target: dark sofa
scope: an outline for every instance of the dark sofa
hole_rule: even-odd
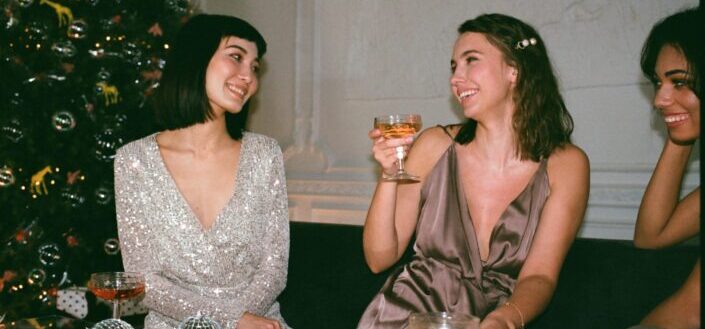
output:
[[[587,239],[582,238],[575,241],[565,261],[554,297],[544,313],[526,328],[624,329],[636,323],[652,308],[678,288],[690,272],[699,253],[699,247],[692,245],[685,245],[663,250],[643,250],[634,248],[630,241]],[[357,321],[369,302],[384,282],[388,273],[374,274],[366,267],[362,252],[362,227],[356,226],[292,222],[291,227],[291,246],[289,270],[287,287],[279,298],[283,315],[289,324],[296,329],[340,329],[355,328]],[[410,260],[410,249],[400,263]]]

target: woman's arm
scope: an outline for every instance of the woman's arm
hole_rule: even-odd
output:
[[[634,244],[641,248],[657,248],[669,246],[694,236],[699,232],[700,200],[700,187],[697,188],[679,202],[679,198],[682,181],[687,167],[688,159],[692,149],[692,145],[679,145],[667,139],[665,146],[644,194],[637,217],[634,239]]]
[[[265,207],[261,210],[267,221],[264,225],[266,234],[264,241],[255,241],[256,246],[252,246],[263,251],[262,260],[252,281],[246,290],[242,292],[239,303],[244,311],[261,316],[265,315],[276,299],[286,286],[289,252],[289,237],[288,198],[287,194],[285,173],[282,154],[278,145],[272,139],[271,149],[267,154],[270,170],[267,178],[261,188],[267,193]]]
[[[550,189],[550,194],[544,206],[534,239],[528,256],[519,274],[513,293],[505,305],[500,305],[484,319],[481,328],[520,328],[544,311],[554,292],[562,264],[582,222],[586,207],[589,191],[589,161],[583,151],[571,144],[553,152],[548,161],[548,170]]]
[[[376,273],[386,270],[393,265],[400,259],[407,247],[414,232],[418,216],[421,187],[432,167],[445,149],[452,142],[440,126],[425,130],[418,138],[411,149],[405,163],[406,170],[420,177],[420,181],[412,183],[402,183],[382,181],[378,183],[369,208],[363,231],[363,248],[366,261],[371,270]],[[373,142],[373,151],[374,157],[380,164],[383,174],[392,174],[396,171],[395,166],[395,147],[401,145],[408,147],[413,139],[384,139],[378,129],[371,131],[369,135]]]
[[[699,258],[691,273],[682,287],[653,310],[642,320],[641,324],[657,326],[662,328],[683,329],[690,329],[701,328],[700,303],[700,267],[701,267]]]

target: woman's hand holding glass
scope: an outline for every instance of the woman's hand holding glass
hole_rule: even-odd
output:
[[[404,159],[413,140],[413,136],[421,127],[421,117],[418,115],[412,115],[404,114],[402,115],[390,115],[380,116],[375,118],[374,129],[369,132],[369,136],[373,141],[373,153],[375,160],[379,162],[382,168],[383,180],[388,181],[418,181],[418,177],[406,172],[403,164]]]

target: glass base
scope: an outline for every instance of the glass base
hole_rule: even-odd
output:
[[[385,181],[389,181],[408,182],[418,182],[420,179],[420,177],[413,175],[410,174],[406,172],[397,172],[396,174],[388,176],[387,175],[383,175],[382,179]]]

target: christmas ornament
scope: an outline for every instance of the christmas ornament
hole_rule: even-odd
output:
[[[34,2],[34,0],[16,0],[19,5],[24,8],[27,8],[31,6]]]
[[[15,177],[12,168],[5,166],[3,166],[0,170],[0,188],[12,186],[15,182]]]
[[[77,52],[77,49],[74,45],[70,40],[61,40],[54,43],[51,48],[55,55],[61,58],[71,58],[75,56]]]
[[[60,132],[67,132],[73,130],[76,126],[76,120],[71,112],[67,111],[60,111],[55,113],[52,117],[52,124],[55,129]]]
[[[102,95],[105,100],[105,105],[106,107],[112,104],[118,104],[119,92],[116,86],[108,84],[107,82],[102,81],[97,83],[95,89],[98,95]]]
[[[85,197],[81,193],[77,185],[71,185],[61,188],[61,196],[65,203],[69,204],[73,208],[77,208],[81,206],[85,203]]]
[[[221,329],[220,324],[214,320],[213,320],[206,316],[200,314],[195,316],[191,316],[187,318],[183,321],[179,323],[178,329]]]
[[[88,28],[88,24],[83,20],[78,19],[80,20],[75,20],[71,23],[69,25],[67,29],[67,34],[69,38],[74,39],[83,39],[86,37]]]
[[[28,284],[33,285],[42,286],[46,278],[46,274],[44,270],[36,268],[34,268],[28,273],[28,277],[27,280]]]
[[[4,125],[0,128],[4,136],[12,142],[17,143],[24,138],[24,132],[20,120],[15,118],[9,120],[9,122]]]
[[[49,0],[40,0],[40,5],[47,5],[55,10],[58,20],[58,26],[60,27],[66,25],[71,24],[73,20],[73,14],[70,8]]]
[[[39,260],[42,265],[50,267],[58,265],[61,262],[63,257],[60,250],[58,245],[55,243],[48,243],[39,247],[38,250]]]
[[[99,0],[86,0],[86,2],[90,5],[95,7],[99,2]]]
[[[122,145],[123,141],[121,137],[114,133],[111,129],[108,129],[101,133],[100,133],[95,136],[96,144],[95,155],[97,159],[101,161],[108,162],[112,161],[115,155],[116,149]]]
[[[51,166],[47,166],[35,173],[31,178],[31,190],[33,194],[37,195],[48,194],[48,191],[46,186],[45,177],[48,173],[53,173]]]
[[[130,324],[122,320],[118,319],[107,319],[99,322],[94,325],[91,329],[134,329]]]
[[[101,81],[103,82],[108,81],[110,80],[112,76],[111,72],[106,69],[105,67],[101,67],[96,75],[97,79],[97,81]]]
[[[112,189],[109,188],[104,185],[102,185],[95,190],[95,194],[96,202],[101,205],[107,205],[112,201],[113,197],[113,193]]]
[[[111,255],[116,255],[120,252],[120,247],[118,239],[114,238],[110,238],[105,241],[104,246],[104,250],[106,254]]]

